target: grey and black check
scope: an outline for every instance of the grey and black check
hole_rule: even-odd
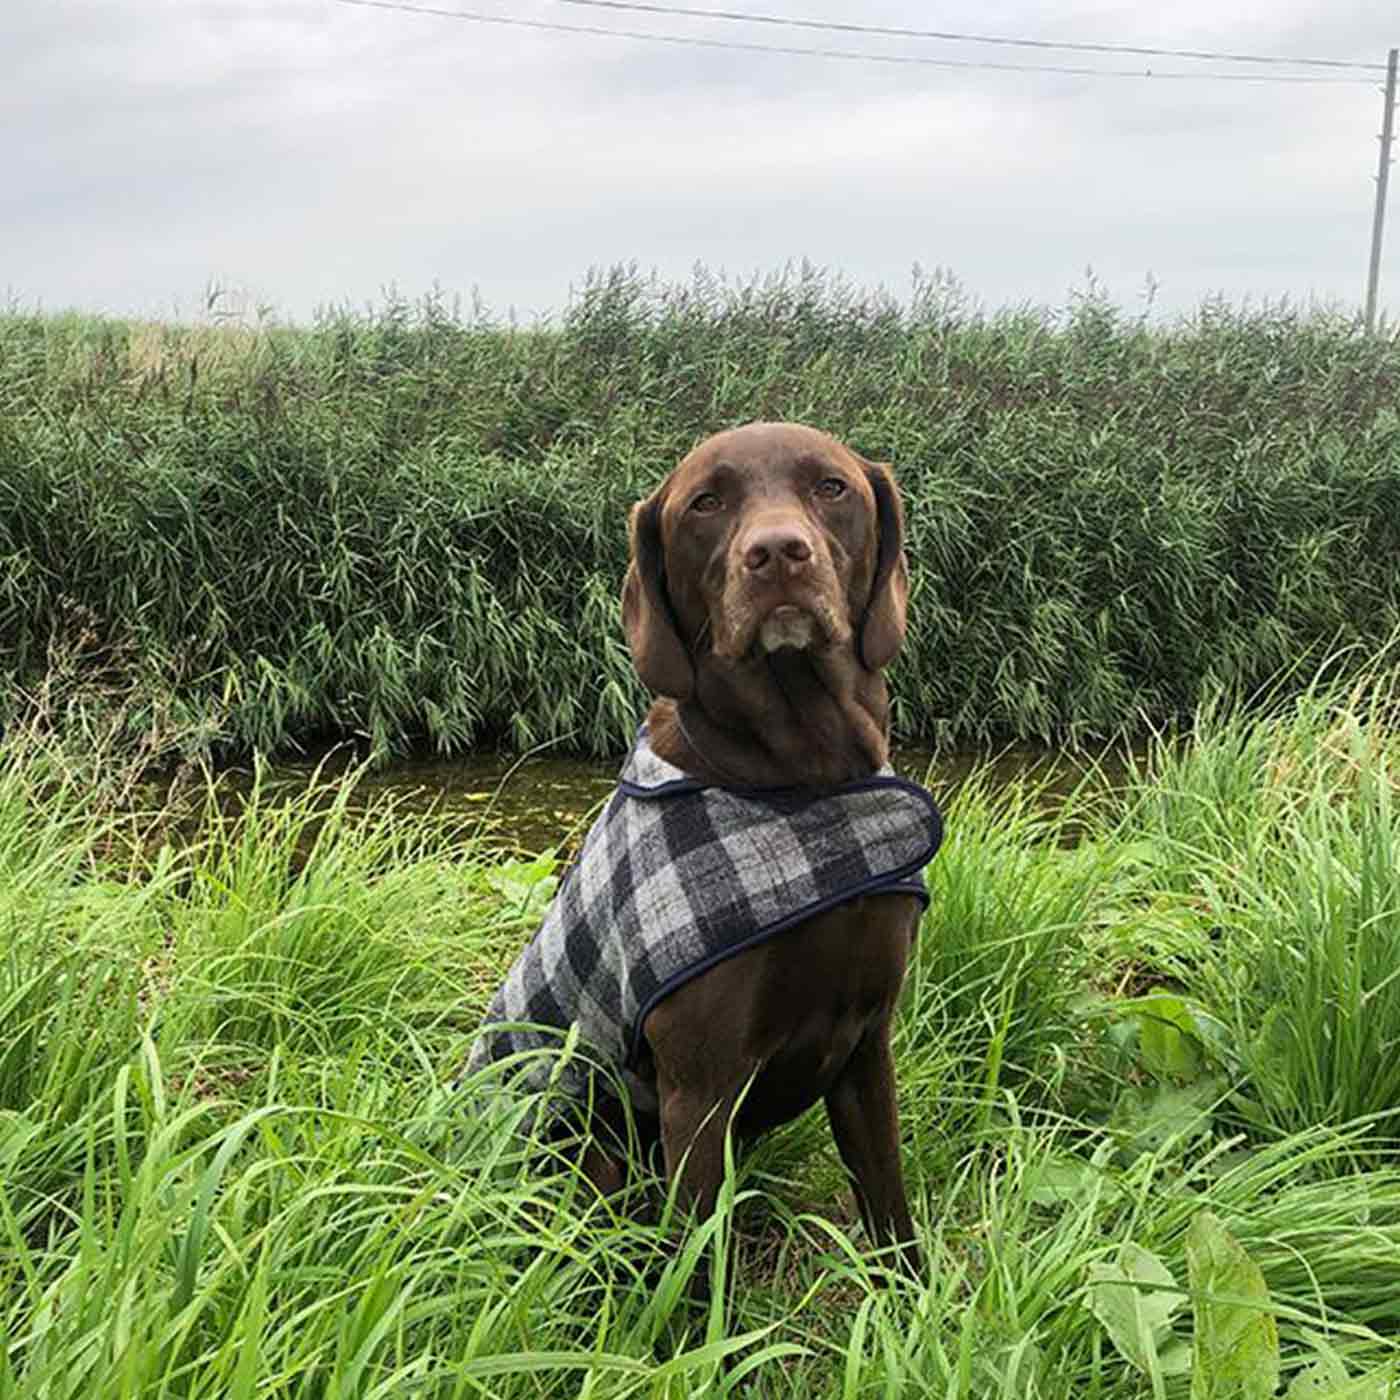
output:
[[[600,1062],[627,1069],[635,1062],[643,1018],[664,996],[709,967],[824,910],[872,893],[909,893],[928,903],[922,871],[941,843],[942,819],[930,793],[886,768],[867,779],[833,789],[738,790],[700,784],[653,753],[644,729],[622,769],[619,786],[591,830],[534,938],[518,957],[490,1005],[469,1068],[561,1042],[560,1033],[577,1022],[580,1041]],[[522,1062],[524,1087],[540,1088],[552,1069],[535,1055]],[[560,1087],[583,1092],[582,1073],[566,1070]]]

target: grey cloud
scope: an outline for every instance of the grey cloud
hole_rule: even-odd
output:
[[[0,44],[14,71],[0,95],[0,120],[14,130],[0,216],[0,283],[26,301],[161,314],[194,303],[214,276],[302,317],[320,302],[363,304],[391,281],[412,293],[438,282],[529,313],[558,307],[591,265],[630,259],[680,277],[698,260],[742,274],[806,255],[861,282],[906,289],[911,263],[948,265],[983,302],[1061,302],[1091,262],[1114,294],[1133,306],[1149,269],[1163,281],[1162,305],[1187,310],[1207,294],[1360,299],[1380,103],[1374,88],[1278,88],[862,66],[512,30],[306,0],[92,4],[63,0],[0,18]],[[1380,59],[1387,32],[1373,6],[1308,0],[1283,15],[1264,0],[1228,7],[1187,0],[1166,11],[1088,2],[1046,7],[1008,3],[943,7],[937,22],[946,28]],[[473,0],[478,7],[566,23],[595,21],[598,13],[545,1]],[[840,47],[840,38],[691,23],[677,32]],[[869,22],[931,23],[917,0],[886,0],[861,7]],[[1094,61],[1069,55],[924,46],[929,51],[1009,61]],[[837,0],[793,0],[788,12],[840,18],[851,10]],[[1385,257],[1389,303],[1400,306],[1399,232]],[[626,27],[671,27],[637,15]]]

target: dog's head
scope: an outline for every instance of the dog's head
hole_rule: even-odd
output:
[[[697,667],[711,656],[731,665],[762,664],[769,655],[789,649],[821,655],[828,665],[848,656],[850,665],[877,672],[894,658],[905,634],[907,588],[902,505],[890,467],[868,461],[826,434],[794,423],[756,423],[711,436],[690,452],[652,495],[634,507],[630,519],[631,559],[623,590],[623,617],[629,646],[642,681],[657,694],[684,701],[694,689]]]

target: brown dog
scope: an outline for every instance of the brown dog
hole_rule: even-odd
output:
[[[757,423],[705,440],[631,516],[632,559],[622,595],[626,635],[641,678],[658,695],[612,799],[592,829],[537,934],[516,960],[488,1011],[471,1066],[505,1059],[528,1089],[558,1083],[577,1104],[590,1105],[594,1132],[583,1167],[602,1191],[622,1185],[622,1168],[604,1145],[624,1128],[621,1103],[577,1065],[537,1055],[572,1026],[594,1059],[619,1073],[643,1138],[660,1139],[667,1173],[683,1203],[708,1215],[722,1179],[726,1128],[746,1138],[789,1120],[823,1098],[869,1234],[911,1266],[916,1257],[901,1168],[889,1028],[926,891],[920,873],[942,838],[938,810],[926,791],[888,772],[886,667],[903,641],[907,589],[901,505],[892,474],[810,427]]]
[[[656,755],[703,782],[734,788],[828,788],[867,778],[888,761],[888,700],[882,669],[895,657],[905,633],[907,584],[901,501],[889,466],[869,462],[824,433],[796,424],[760,423],[717,434],[700,444],[630,516],[632,558],[622,594],[628,645],[642,680],[658,696],[647,719]],[[713,966],[662,998],[642,1020],[636,1075],[654,1084],[666,1170],[685,1202],[708,1215],[722,1179],[724,1134],[732,1116],[737,1134],[746,1138],[791,1119],[822,1098],[867,1230],[877,1246],[897,1245],[906,1266],[917,1260],[901,1165],[890,1026],[918,921],[919,899],[909,893],[882,893],[841,904]],[[601,1186],[614,1180],[612,1166],[595,1149],[589,1169]]]

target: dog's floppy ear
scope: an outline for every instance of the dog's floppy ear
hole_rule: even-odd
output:
[[[622,591],[622,617],[629,649],[641,680],[652,692],[680,700],[688,699],[695,681],[691,660],[681,639],[666,588],[661,530],[661,510],[665,495],[664,488],[633,507],[629,519],[631,556]]]
[[[904,553],[904,522],[902,502],[889,464],[866,462],[865,470],[875,498],[877,522],[877,559],[870,596],[857,637],[858,656],[867,670],[876,671],[888,665],[898,653],[905,635],[908,591],[907,568]]]

